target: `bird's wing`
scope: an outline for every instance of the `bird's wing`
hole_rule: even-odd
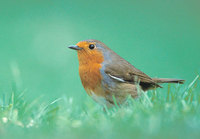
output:
[[[113,79],[123,82],[125,82],[134,83],[139,82],[142,87],[146,88],[157,87],[162,87],[155,82],[147,75],[138,69],[136,68],[128,62],[122,58],[118,56],[119,57],[115,57],[116,61],[112,61],[112,63],[107,63],[105,66],[105,73]]]

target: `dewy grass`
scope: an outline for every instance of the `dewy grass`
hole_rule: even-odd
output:
[[[0,138],[21,138],[19,137],[28,138],[76,138],[200,138],[200,94],[195,89],[199,76],[198,76],[188,85],[175,85],[169,84],[166,92],[161,89],[150,91],[141,95],[138,99],[133,99],[129,98],[127,105],[120,105],[120,107],[110,109],[106,109],[106,112],[97,104],[88,97],[78,104],[71,98],[64,97],[62,98],[56,99],[48,103],[42,102],[40,98],[38,98],[32,101],[28,101],[24,95],[26,91],[18,91],[14,88],[9,98],[4,95],[0,98]]]

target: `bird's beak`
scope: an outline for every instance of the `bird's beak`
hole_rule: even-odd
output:
[[[76,45],[70,45],[68,48],[76,50],[79,50],[84,49]]]

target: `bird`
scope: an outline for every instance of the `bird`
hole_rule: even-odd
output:
[[[102,42],[98,40],[93,39],[84,40],[79,42],[75,45],[70,45],[68,48],[72,49],[77,51],[79,64],[79,73],[82,84],[87,94],[93,98],[96,102],[105,107],[110,108],[116,105],[121,105],[126,102],[127,98],[130,96],[133,98],[137,98],[140,96],[140,92],[158,88],[162,88],[161,83],[176,83],[183,84],[185,80],[180,79],[164,78],[152,78],[146,74],[135,67],[127,61],[121,57]]]

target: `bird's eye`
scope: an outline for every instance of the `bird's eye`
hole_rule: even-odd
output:
[[[91,50],[95,48],[95,45],[94,44],[90,44],[89,47]]]

